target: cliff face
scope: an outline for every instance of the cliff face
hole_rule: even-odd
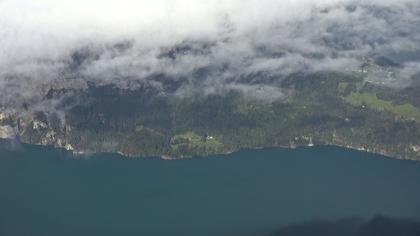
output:
[[[222,131],[213,131],[213,136],[200,130],[177,134],[172,134],[172,131],[162,132],[151,128],[139,127],[132,123],[133,130],[126,130],[122,128],[118,131],[109,131],[105,129],[99,132],[87,129],[78,128],[67,124],[59,129],[54,129],[49,122],[43,122],[35,119],[18,122],[20,127],[9,125],[0,126],[0,139],[13,139],[17,138],[24,143],[62,148],[77,153],[111,152],[120,153],[130,156],[159,156],[173,158],[181,158],[195,155],[202,156],[213,154],[227,153],[242,148],[273,147],[289,147],[321,145],[333,145],[375,153],[395,158],[420,160],[420,146],[414,142],[404,143],[397,140],[392,144],[380,143],[379,137],[372,137],[369,133],[376,130],[367,131],[362,128],[358,130],[351,128],[347,130],[323,130],[322,128],[313,130],[293,128],[293,131],[287,130],[284,134],[280,133],[275,136],[271,136],[271,131],[264,135],[264,131],[256,130],[239,131],[235,134],[223,136]]]
[[[155,91],[145,88],[133,90],[123,90],[112,86],[94,87],[69,92],[50,90],[46,99],[61,101],[52,109],[37,110],[27,106],[24,112],[3,111],[0,115],[0,138],[16,138],[25,143],[60,147],[76,152],[119,152],[131,156],[158,156],[175,157],[200,156],[229,152],[243,148],[270,147],[292,147],[304,145],[334,145],[363,150],[398,158],[420,160],[420,126],[416,117],[418,104],[409,103],[401,99],[399,93],[406,95],[404,91],[392,92],[361,82],[357,78],[326,74],[288,81],[283,84],[285,89],[293,89],[294,93],[287,99],[272,101],[253,100],[236,93],[204,96],[199,94],[187,97],[156,95]],[[359,94],[357,100],[351,100],[355,94]],[[370,94],[374,94],[376,100],[370,100]]]

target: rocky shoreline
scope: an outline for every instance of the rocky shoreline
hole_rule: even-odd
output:
[[[342,148],[346,149],[359,151],[382,156],[386,158],[415,161],[420,161],[420,150],[417,149],[418,155],[417,153],[418,158],[393,155],[389,154],[386,150],[376,150],[376,149],[357,146],[344,145],[331,143],[321,144],[316,144],[310,143],[306,145],[300,145],[278,146],[259,147],[249,148],[241,148],[234,150],[224,152],[220,153],[214,153],[209,155],[179,156],[172,156],[165,154],[156,157],[161,158],[159,159],[170,161],[203,157],[209,157],[218,155],[227,156],[234,153],[239,151],[248,149],[253,150],[257,150],[269,148],[273,148],[294,149],[306,147],[329,147],[327,146]],[[22,144],[31,145],[45,147],[51,147],[64,150],[70,152],[72,155],[77,156],[93,155],[100,152],[95,152],[87,150],[74,149],[72,145],[68,144],[63,146],[25,143]],[[129,158],[146,158],[151,156],[135,155],[127,153],[120,151],[111,151],[105,153],[110,153],[117,154]],[[12,142],[12,139],[5,138],[0,138],[0,140]]]

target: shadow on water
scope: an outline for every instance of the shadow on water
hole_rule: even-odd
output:
[[[381,216],[377,216],[368,221],[365,221],[359,218],[349,218],[335,221],[319,220],[310,221],[303,223],[289,225],[267,235],[268,236],[420,236],[420,222],[412,220],[403,220]]]

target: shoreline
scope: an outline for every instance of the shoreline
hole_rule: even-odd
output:
[[[38,147],[54,148],[55,149],[65,151],[76,157],[87,157],[92,155],[101,154],[113,154],[118,155],[122,157],[131,159],[154,158],[158,158],[162,160],[169,161],[173,161],[189,159],[202,158],[212,158],[217,156],[226,157],[232,154],[245,150],[251,150],[274,149],[278,148],[281,149],[288,149],[293,150],[301,148],[333,147],[356,151],[362,152],[370,154],[377,155],[381,156],[385,158],[399,160],[416,161],[420,161],[420,159],[413,158],[400,156],[393,156],[388,154],[384,151],[375,151],[369,148],[363,147],[359,147],[347,145],[343,145],[330,143],[322,144],[314,144],[312,143],[304,145],[297,145],[283,146],[285,145],[263,147],[263,146],[247,148],[241,148],[221,153],[216,153],[208,155],[182,156],[176,157],[165,154],[154,156],[131,155],[120,151],[102,152],[97,152],[85,150],[69,149],[65,146],[61,147],[50,145],[35,144],[23,143],[19,143],[22,145],[30,145]],[[8,142],[13,142],[13,139],[0,139],[0,140]]]

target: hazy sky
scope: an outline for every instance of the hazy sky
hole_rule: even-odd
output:
[[[121,87],[128,88],[139,82],[164,90],[165,85],[153,79],[153,75],[163,74],[174,80],[182,80],[183,85],[173,93],[184,95],[200,90],[206,93],[215,93],[227,90],[237,90],[255,98],[274,99],[283,97],[286,93],[277,85],[282,78],[295,72],[311,72],[325,70],[354,70],[360,66],[361,58],[366,56],[393,55],[403,59],[406,52],[420,51],[420,5],[417,0],[240,0],[24,0],[0,0],[0,93],[2,104],[39,101],[50,87],[86,87],[86,81],[102,84],[114,84]],[[383,77],[372,75],[369,79],[374,82],[380,82],[394,86],[409,86],[412,76],[420,71],[420,66],[417,60],[403,60],[398,79],[391,81],[382,81]],[[201,69],[205,69],[206,73],[198,73]]]

